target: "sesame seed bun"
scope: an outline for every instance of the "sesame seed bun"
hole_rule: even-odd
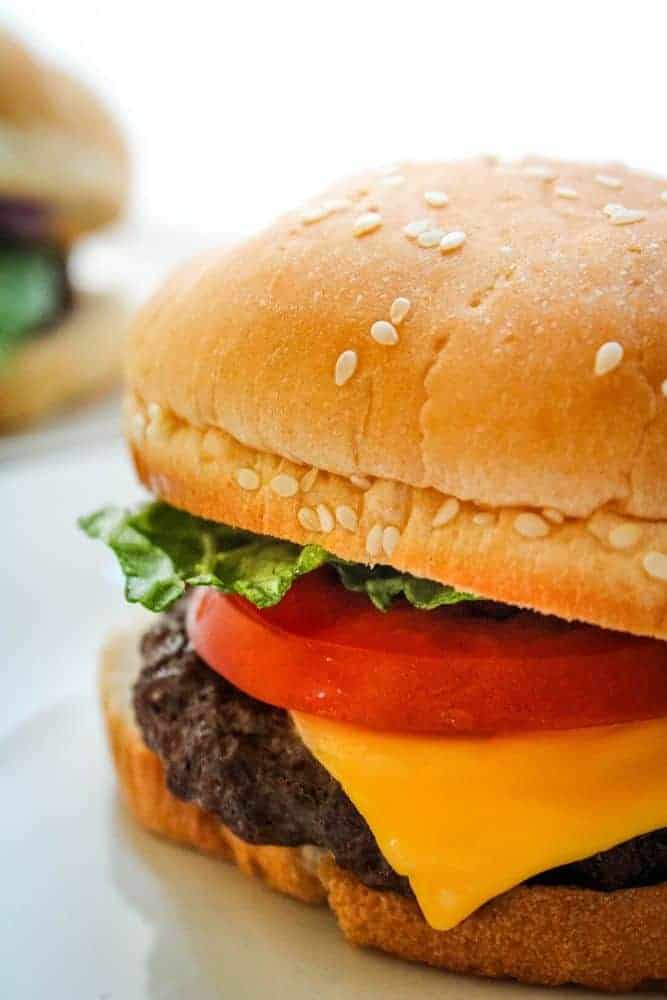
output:
[[[56,232],[65,241],[115,219],[126,201],[128,184],[128,159],[124,142],[108,111],[90,91],[71,77],[35,56],[7,31],[0,30],[0,192],[3,197],[21,197],[45,202],[54,209]]]
[[[116,294],[78,294],[74,307],[56,328],[21,340],[0,369],[0,432],[25,426],[53,412],[63,409],[84,398],[92,397],[109,389],[118,381],[122,366],[123,337],[129,318],[129,305]]]
[[[664,987],[667,976],[667,885],[605,893],[566,887],[521,886],[486,904],[451,931],[436,931],[427,924],[415,902],[395,894],[368,889],[354,876],[338,867],[321,850],[247,845],[210,814],[193,803],[182,802],[168,792],[160,759],[146,747],[135,724],[130,692],[138,671],[137,635],[120,634],[105,649],[100,679],[103,710],[116,771],[124,797],[137,822],[152,832],[221,859],[233,861],[245,874],[260,878],[271,888],[309,903],[328,902],[346,938],[353,944],[371,947],[408,959],[448,970],[547,985],[575,983],[607,991],[627,991],[649,983]]]
[[[382,563],[503,601],[630,632],[667,638],[667,197],[667,183],[617,166],[527,162],[508,166],[487,160],[404,166],[346,181],[255,237],[229,250],[200,258],[174,277],[140,313],[128,343],[128,426],[139,475],[162,497],[194,513],[300,542],[317,541],[344,558]],[[311,467],[319,470],[314,486],[300,481]]]

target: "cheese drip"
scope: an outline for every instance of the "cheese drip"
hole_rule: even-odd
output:
[[[534,875],[608,849],[634,837],[667,826],[667,719],[579,730],[486,738],[424,738],[377,732],[293,712],[298,733],[315,758],[338,780],[369,826],[385,858],[398,873],[407,876],[427,922],[437,930],[449,930],[484,903]]]

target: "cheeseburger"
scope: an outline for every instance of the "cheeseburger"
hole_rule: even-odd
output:
[[[74,293],[68,277],[68,253],[76,239],[117,218],[127,194],[128,170],[125,145],[106,109],[78,82],[32,55],[12,36],[0,28],[0,429],[22,425],[66,404],[107,387],[119,375],[122,329],[125,319],[124,305],[112,295]]]
[[[149,830],[235,863],[279,891],[312,903],[328,902],[348,940],[440,968],[542,984],[572,983],[619,992],[667,978],[667,183],[624,168],[529,161],[508,165],[487,161],[403,165],[342,183],[246,243],[194,260],[142,309],[129,338],[126,427],[137,474],[156,499],[136,509],[107,508],[82,519],[84,530],[111,546],[126,577],[126,598],[160,614],[139,644],[118,637],[107,647],[102,675],[103,706],[119,780],[133,814]]]

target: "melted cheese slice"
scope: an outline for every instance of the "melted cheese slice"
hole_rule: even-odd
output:
[[[581,730],[478,739],[458,738],[422,738],[376,732],[293,712],[296,728],[309,750],[339,782],[370,827],[385,858],[398,873],[407,876],[427,922],[437,930],[448,930],[490,899],[538,873],[606,850],[635,836],[667,826],[667,719]]]

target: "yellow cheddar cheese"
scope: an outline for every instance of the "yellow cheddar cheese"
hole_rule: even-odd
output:
[[[297,731],[313,755],[336,778],[369,825],[385,858],[398,873],[407,876],[427,922],[438,930],[450,929],[488,900],[536,874],[610,848],[633,837],[667,826],[667,719],[587,729],[486,738],[425,738],[377,732],[292,712]]]

